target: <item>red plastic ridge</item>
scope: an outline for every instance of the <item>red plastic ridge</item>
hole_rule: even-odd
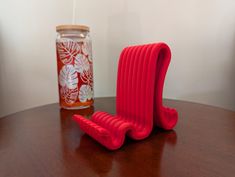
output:
[[[107,113],[98,111],[92,115],[91,120],[89,120],[79,115],[74,115],[73,119],[79,124],[81,129],[107,148],[113,150],[120,148],[124,142],[126,133],[130,137],[136,140],[140,140],[148,137],[152,130],[154,125],[167,130],[172,129],[176,124],[178,119],[178,115],[175,109],[164,107],[162,103],[162,95],[165,76],[171,59],[171,53],[169,47],[164,43],[151,44],[127,47],[123,50],[120,56],[118,69],[117,88],[116,109],[117,115],[114,116]]]

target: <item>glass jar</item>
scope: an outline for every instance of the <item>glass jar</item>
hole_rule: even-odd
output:
[[[58,80],[59,96],[59,100],[61,108],[70,109],[80,109],[89,107],[93,104],[94,100],[93,91],[93,72],[92,51],[91,40],[89,32],[89,27],[81,25],[61,25],[56,27],[57,35],[56,43],[57,61]]]

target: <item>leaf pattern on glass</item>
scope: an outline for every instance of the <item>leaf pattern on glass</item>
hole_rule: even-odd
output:
[[[76,71],[80,73],[80,74],[84,72],[84,71],[88,71],[90,68],[89,62],[88,61],[86,57],[82,54],[78,54],[75,59],[75,64],[74,66]]]
[[[84,41],[82,45],[82,51],[84,55],[86,55],[89,61],[92,62],[92,46],[90,41]]]
[[[73,89],[70,89],[65,86],[63,87],[61,87],[60,90],[60,94],[62,99],[64,99],[67,104],[72,104],[76,102],[78,95],[78,90],[77,88]]]
[[[79,98],[80,102],[86,102],[87,100],[91,100],[93,97],[93,92],[90,86],[88,85],[81,85],[79,92]]]
[[[74,69],[73,65],[64,65],[60,71],[59,78],[59,84],[63,87],[65,86],[70,89],[75,89],[77,86],[78,82],[78,78],[75,68]]]
[[[89,85],[92,85],[93,81],[93,74],[91,73],[93,73],[91,68],[87,71],[83,72],[80,76],[81,81]]]
[[[61,39],[59,40],[61,41],[56,43],[57,47],[58,54],[61,61],[65,64],[70,64],[75,58],[77,54],[81,49],[79,44],[76,42],[70,39]]]

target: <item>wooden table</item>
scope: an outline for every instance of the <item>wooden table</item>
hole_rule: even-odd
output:
[[[121,177],[150,177],[154,176],[171,177],[235,177],[235,112],[215,107],[187,102],[182,101],[164,100],[165,105],[175,107],[179,113],[179,121],[176,127],[173,131],[164,131],[156,128],[148,139],[141,141],[135,141],[128,139],[124,146],[120,150],[114,151],[108,151],[80,130],[76,123],[71,120],[71,116],[75,113],[89,117],[95,110],[101,110],[115,113],[115,98],[97,98],[95,102],[94,108],[77,111],[60,110],[58,104],[52,104],[27,110],[10,115],[0,119],[0,177],[74,177],[78,176],[85,177],[104,177],[108,176]]]

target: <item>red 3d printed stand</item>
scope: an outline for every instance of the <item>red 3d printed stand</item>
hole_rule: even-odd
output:
[[[114,150],[119,148],[123,145],[126,135],[136,140],[140,140],[149,136],[154,126],[157,126],[167,130],[172,129],[176,124],[178,119],[178,115],[175,109],[164,107],[162,103],[162,96],[164,81],[168,66],[170,62],[171,54],[169,47],[163,43],[151,44],[128,47],[123,50],[120,56],[118,70],[117,86],[116,111],[117,115],[111,115],[105,112],[95,112],[92,116],[90,120],[78,115],[74,115],[73,119],[79,124],[81,129],[93,138],[110,150]]]

